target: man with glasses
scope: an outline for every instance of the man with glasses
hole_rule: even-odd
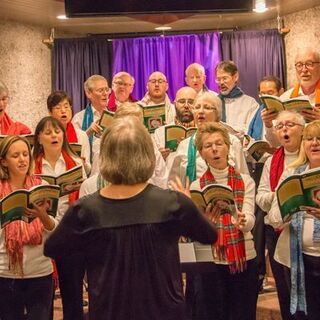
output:
[[[249,126],[259,106],[255,99],[243,93],[243,92],[238,86],[239,73],[236,64],[232,61],[222,61],[215,67],[216,81],[219,87],[220,92],[219,96],[222,101],[222,121],[226,123],[239,132],[239,138],[248,132]]]
[[[103,76],[99,75],[93,75],[87,79],[84,84],[84,88],[86,96],[89,102],[85,109],[75,114],[72,120],[73,125],[77,128],[85,131],[89,139],[90,146],[91,150],[91,158],[92,162],[91,175],[99,171],[99,159],[100,139],[95,136],[95,134],[100,135],[103,129],[97,124],[103,112],[107,107],[108,99],[110,91],[107,80]]]
[[[311,48],[304,48],[299,50],[295,58],[295,63],[296,75],[298,82],[295,87],[290,89],[284,93],[281,97],[281,99],[285,100],[290,98],[294,98],[303,95],[308,96],[310,103],[314,106],[313,110],[305,110],[301,112],[306,121],[320,120],[320,54],[315,50]]]
[[[192,88],[200,95],[205,92],[209,91],[215,95],[217,95],[217,93],[211,90],[209,90],[205,83],[206,79],[205,68],[201,65],[197,63],[192,63],[186,68],[185,73],[185,80],[187,85]]]
[[[193,115],[191,111],[191,108],[198,93],[193,89],[189,87],[181,87],[176,93],[175,102],[174,100],[175,114],[176,114],[172,122],[171,122],[166,125],[173,125],[171,124],[181,125],[187,128],[195,126],[193,119]],[[165,125],[155,130],[154,135],[154,140],[157,147],[161,153],[169,168],[171,163],[171,159],[173,159],[174,153],[169,151],[171,150],[165,147]]]
[[[174,121],[175,115],[175,109],[170,100],[167,94],[168,86],[167,78],[162,72],[157,71],[152,73],[149,77],[147,84],[147,91],[144,98],[138,103],[144,106],[149,106],[154,105],[165,104],[166,110],[166,123],[170,123]]]
[[[108,103],[108,109],[113,112],[115,112],[119,106],[120,106],[125,102],[136,102],[136,98],[135,100],[131,95],[134,87],[135,79],[129,73],[121,71],[115,74],[112,81],[112,91],[109,98]]]

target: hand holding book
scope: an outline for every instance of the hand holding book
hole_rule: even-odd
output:
[[[306,211],[306,213],[311,215],[315,217],[316,219],[320,219],[320,208],[316,207],[308,206],[300,206],[300,209]],[[320,200],[314,197],[312,199],[314,203],[320,207]]]

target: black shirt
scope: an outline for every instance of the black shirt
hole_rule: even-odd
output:
[[[216,232],[214,228],[197,209],[190,199],[177,192],[161,189],[149,184],[142,192],[130,198],[124,199],[111,199],[103,197],[97,192],[81,199],[68,210],[61,222],[45,244],[45,255],[55,258],[61,258],[75,253],[84,255],[87,270],[89,289],[89,311],[90,319],[97,320],[172,320],[185,319],[185,309],[181,278],[178,247],[179,236],[185,236],[204,243],[213,243],[216,239]]]

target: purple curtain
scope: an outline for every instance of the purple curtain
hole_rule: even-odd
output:
[[[135,79],[135,83],[133,95],[136,99],[141,99],[146,92],[146,85],[149,75],[155,71],[161,71],[167,76],[169,87],[168,93],[171,99],[173,99],[177,90],[181,87],[185,85],[185,68],[190,64],[196,62],[201,64],[205,67],[207,78],[206,85],[211,89],[216,91],[217,87],[215,82],[214,69],[215,65],[220,61],[220,52],[219,33],[208,33],[204,34],[200,34],[152,37],[120,39],[113,40],[113,74],[122,71],[129,72]]]
[[[283,38],[275,28],[271,30],[224,32],[221,36],[222,60],[233,60],[238,66],[240,76],[239,85],[245,93],[256,98],[258,98],[257,88],[259,80],[265,76],[272,75],[279,77],[283,84],[285,84],[285,60]]]
[[[54,43],[54,53],[53,57],[54,71],[54,81],[53,88],[56,90],[64,90],[72,97],[74,113],[78,112],[85,107],[87,103],[83,88],[84,81],[90,76],[94,74],[99,74],[104,76],[110,81],[111,77],[112,55],[112,43],[107,41],[105,38],[77,38],[75,39],[56,39]]]

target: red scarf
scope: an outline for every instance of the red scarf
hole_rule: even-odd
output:
[[[112,90],[111,94],[109,96],[108,100],[107,109],[113,112],[115,112],[117,110],[116,99],[114,91]],[[136,102],[137,100],[133,98],[133,97],[130,93],[128,100],[130,102]]]
[[[232,214],[227,211],[220,215],[219,220],[216,224],[216,228],[218,229],[218,240],[213,246],[213,254],[221,261],[226,260],[229,265],[230,271],[232,274],[241,272],[246,269],[246,256],[244,238],[242,231],[235,227],[231,220]],[[243,204],[245,187],[241,175],[232,166],[228,166],[228,184],[232,189],[234,194],[235,204],[241,212]],[[209,168],[207,170],[200,179],[200,185],[201,189],[207,185],[216,183],[215,179]]]
[[[43,226],[39,218],[35,218],[32,222],[28,223],[20,220],[11,222],[4,227],[5,245],[6,250],[9,260],[9,270],[23,277],[23,249],[24,245],[28,245],[33,246],[42,244],[42,240]],[[10,183],[6,180],[1,180],[0,183],[0,197],[1,199],[11,193],[12,189]],[[41,180],[37,177],[33,177],[27,176],[25,181],[24,188],[29,189],[34,186],[41,184]]]
[[[72,123],[70,122],[69,122],[66,127],[66,131],[67,139],[69,143],[77,143],[78,141],[78,140],[77,136],[76,131]]]
[[[284,160],[285,156],[284,147],[280,146],[274,153],[271,160],[270,173],[269,179],[270,183],[271,191],[274,192],[277,186],[284,169]]]
[[[317,84],[316,82],[315,93],[315,106],[320,106],[320,80],[318,80]],[[290,96],[290,98],[294,98],[299,96],[300,85],[298,82],[294,88]]]
[[[66,165],[66,170],[68,170],[76,166],[77,164],[74,160],[68,153],[63,150],[61,152]],[[40,155],[35,161],[35,173],[37,174],[41,174],[42,172],[42,163],[43,155]],[[71,205],[74,201],[78,200],[79,196],[79,191],[74,191],[68,195],[69,199],[69,205]]]
[[[31,131],[28,127],[23,124],[19,122],[15,122],[9,117],[7,113],[4,113],[0,120],[0,124],[1,132],[2,135],[20,135],[29,134],[32,132]]]

